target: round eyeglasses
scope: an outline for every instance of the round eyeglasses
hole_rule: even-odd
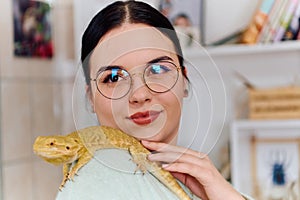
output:
[[[106,66],[108,67],[103,67],[99,70],[95,79],[90,79],[91,81],[95,81],[97,89],[104,97],[111,99],[120,99],[128,94],[132,86],[132,77],[136,74],[131,74],[127,71],[119,66]],[[175,85],[178,79],[179,75],[180,67],[176,66],[174,63],[166,61],[162,61],[157,63],[151,63],[147,64],[144,70],[142,75],[144,84],[152,91],[158,93],[164,93],[172,89]]]

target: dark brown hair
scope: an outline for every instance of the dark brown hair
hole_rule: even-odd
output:
[[[182,73],[185,70],[183,64],[182,50],[176,33],[173,26],[167,18],[157,10],[149,5],[143,2],[135,1],[118,1],[109,5],[102,10],[96,14],[89,24],[84,33],[82,39],[81,60],[85,77],[86,83],[88,85],[90,85],[90,75],[89,62],[90,56],[92,52],[97,45],[100,39],[109,31],[121,25],[125,22],[132,23],[142,23],[156,28],[165,35],[173,42],[179,61],[179,63],[182,69]],[[186,77],[185,73],[182,74]]]

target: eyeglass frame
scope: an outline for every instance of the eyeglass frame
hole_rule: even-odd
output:
[[[177,66],[175,63],[168,61],[160,61],[162,62],[169,63],[173,65],[176,68],[177,74],[176,80],[172,86],[165,91],[161,92],[158,92],[154,90],[149,87],[145,80],[145,72],[147,68],[151,65],[160,63],[158,62],[148,63],[145,65],[145,69],[144,69],[143,73],[135,73],[131,74],[125,69],[122,70],[125,70],[127,72],[130,78],[130,86],[128,90],[125,94],[120,97],[116,98],[109,97],[103,94],[100,90],[97,83],[97,79],[99,75],[98,73],[95,79],[91,78],[88,80],[93,81],[94,81],[97,89],[99,93],[103,96],[108,99],[115,100],[116,100],[120,99],[124,97],[130,92],[132,85],[133,78],[132,77],[137,74],[141,75],[142,74],[142,79],[145,86],[151,91],[157,93],[165,93],[171,90],[176,84],[179,78],[179,75],[181,70],[181,66]],[[114,66],[109,66],[112,67],[120,68],[120,66],[116,66],[118,65]]]

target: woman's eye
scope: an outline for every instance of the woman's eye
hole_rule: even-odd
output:
[[[103,82],[105,83],[112,82],[117,82],[119,80],[119,76],[117,75],[109,74],[111,75],[107,75],[104,80]]]
[[[170,67],[160,64],[153,64],[151,65],[150,66],[150,71],[149,69],[150,74],[160,74],[170,71]]]
[[[102,74],[101,77],[100,82],[103,83],[114,83],[128,78],[129,74],[124,70],[120,69],[109,69],[111,70],[107,70],[103,72],[103,76]]]

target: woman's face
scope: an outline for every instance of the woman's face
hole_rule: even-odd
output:
[[[172,42],[165,36],[155,28],[142,24],[125,24],[120,27],[114,29],[109,32],[101,39],[91,55],[90,62],[90,77],[94,80],[101,70],[108,66],[118,66],[120,70],[113,72],[117,75],[125,69],[131,75],[132,79],[130,90],[125,96],[119,99],[110,99],[102,95],[97,89],[96,84],[92,80],[90,91],[90,99],[95,112],[101,125],[118,128],[131,135],[139,139],[164,142],[169,143],[176,143],[180,121],[182,101],[184,96],[184,90],[187,86],[180,69],[178,80],[172,89],[163,93],[157,93],[152,91],[144,84],[143,77],[143,73],[146,66],[155,60],[159,62],[170,62],[179,67],[179,62]],[[120,76],[115,82],[121,80]],[[112,81],[112,79],[107,79],[108,81]]]

